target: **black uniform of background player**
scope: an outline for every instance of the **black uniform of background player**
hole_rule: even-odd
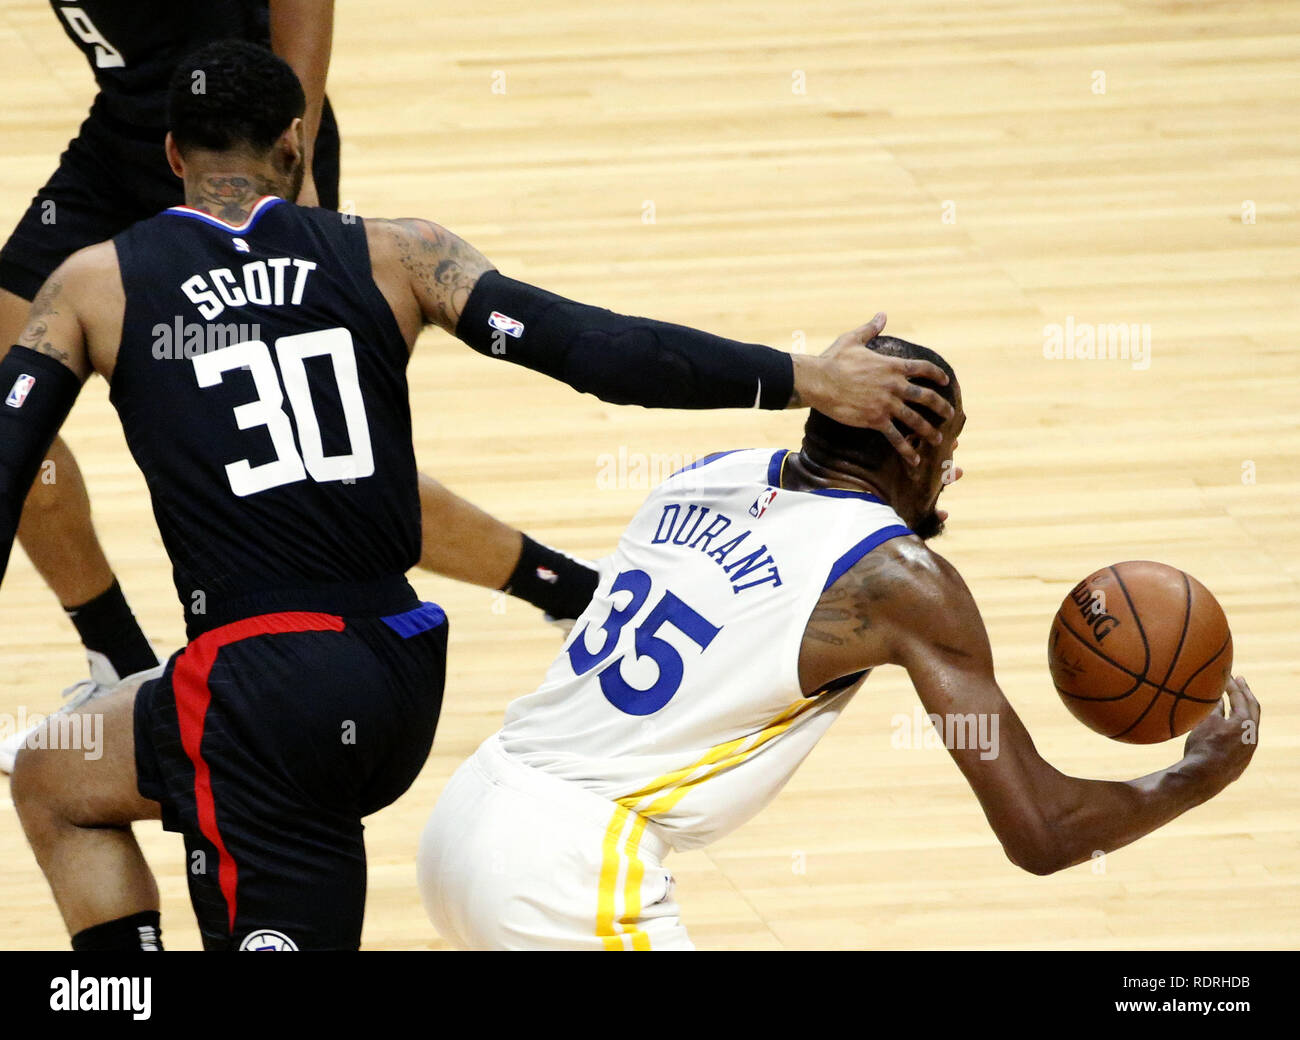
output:
[[[447,628],[441,609],[418,601],[402,575],[420,558],[420,515],[405,371],[409,352],[389,306],[373,281],[363,222],[273,199],[263,201],[241,229],[184,207],[158,214],[115,237],[126,301],[122,337],[110,388],[129,446],[147,481],[192,642],[169,661],[163,676],[140,687],[134,713],[139,793],[162,803],[164,826],[185,834],[190,889],[206,949],[289,942],[300,948],[357,948],[366,890],[361,818],[392,802],[417,776],[431,745],[442,695]],[[254,343],[198,353],[160,335],[178,316],[200,328],[237,320]],[[218,280],[240,305],[215,315]],[[298,432],[277,441],[275,427]]]
[[[205,43],[232,37],[270,46],[268,0],[205,0],[201,3],[166,0],[77,0],[73,3],[50,0],[57,18],[91,65],[99,90],[86,120],[61,157],[56,171],[32,202],[0,253],[0,287],[30,301],[57,265],[76,250],[110,238],[127,227],[183,200],[183,186],[168,166],[163,147],[166,130],[167,84],[178,61]],[[327,97],[323,103],[311,171],[322,208],[338,208],[339,143],[336,123]]]

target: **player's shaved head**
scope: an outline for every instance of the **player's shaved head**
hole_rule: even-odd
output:
[[[909,467],[882,432],[848,426],[814,410],[807,419],[801,454],[809,468],[827,478],[836,473],[863,480],[883,494],[914,533],[925,540],[942,533],[945,515],[936,505],[943,486],[954,478],[952,464],[953,438],[966,421],[961,405],[961,393],[954,370],[944,358],[929,348],[890,336],[878,336],[865,346],[884,355],[931,362],[947,374],[949,382],[942,387],[922,378],[913,381],[934,390],[954,407],[955,417],[946,421],[925,406],[911,401],[911,407],[946,436],[943,444],[936,446],[926,441],[916,442],[922,460],[917,467]],[[904,437],[916,436],[895,419],[895,426]]]
[[[806,420],[803,451],[810,458],[823,464],[846,462],[859,469],[876,472],[899,456],[884,434],[874,430],[854,427],[843,424],[813,409]],[[941,386],[924,379],[912,380],[919,385],[933,389],[945,400],[956,406],[960,399],[956,375],[950,364],[940,355],[929,348],[890,336],[877,336],[866,344],[867,348],[888,356],[929,361],[948,374],[949,384]],[[910,406],[937,429],[943,424],[942,418],[922,405],[913,402]],[[911,432],[895,419],[895,427],[906,437]],[[923,456],[927,446],[923,444],[921,449]]]
[[[305,97],[299,78],[288,64],[265,48],[245,41],[230,39],[206,45],[178,63],[169,86],[169,130],[182,155],[195,148],[215,152],[245,150],[260,156],[268,151],[296,118],[304,116]]]

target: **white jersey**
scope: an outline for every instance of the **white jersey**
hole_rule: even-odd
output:
[[[650,494],[624,534],[594,597],[537,690],[511,703],[498,739],[509,757],[570,782],[647,819],[673,849],[702,847],[743,823],[774,798],[853,694],[848,690],[804,697],[797,668],[806,623],[822,592],[879,543],[911,533],[891,507],[870,494],[842,490],[792,491],[779,488],[784,452],[763,449],[722,452],[673,475]]]

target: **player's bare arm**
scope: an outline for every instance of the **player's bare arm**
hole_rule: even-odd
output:
[[[124,298],[115,249],[110,241],[76,251],[52,273],[34,299],[25,324],[16,344],[58,361],[83,382],[94,370],[111,378],[112,365],[120,339]]]
[[[18,340],[18,344],[59,360],[83,381],[95,370],[110,379],[120,339],[125,300],[115,249],[111,242],[103,242],[75,252],[52,274],[34,300],[26,325]]]
[[[436,223],[418,218],[386,219],[366,218],[366,226],[375,280],[388,301],[409,344],[413,345],[420,330],[427,325],[434,325],[453,334],[473,288],[482,274],[495,268],[477,249]]]
[[[304,179],[296,201],[302,205],[318,205],[319,201],[312,174],[315,142],[321,119],[332,46],[334,5],[333,0],[269,0],[269,26],[272,51],[286,61],[297,75],[305,94],[304,129]]]
[[[997,746],[991,758],[982,748],[949,748],[1011,861],[1034,874],[1049,874],[1124,846],[1217,794],[1245,770],[1256,745],[1243,739],[1243,722],[1257,729],[1260,707],[1243,679],[1228,683],[1229,712],[1213,712],[1189,735],[1183,759],[1166,769],[1128,782],[1087,780],[1065,775],[1041,758],[1024,726],[996,683],[989,641],[981,617],[967,586],[949,562],[911,538],[892,541],[869,554],[824,596],[808,627],[800,669],[807,690],[837,676],[887,661],[905,667],[928,714],[997,718]]]
[[[4,575],[26,498],[41,462],[71,408],[90,369],[76,301],[76,286],[81,274],[71,258],[53,272],[35,298],[29,318],[17,342],[0,361],[0,393],[6,394],[5,405],[0,407],[0,580]]]
[[[502,276],[477,249],[439,225],[421,219],[367,220],[376,280],[392,305],[409,343],[423,324],[435,324],[483,353],[525,365],[613,403],[682,408],[759,407],[766,408],[813,407],[845,423],[880,429],[908,462],[919,462],[918,451],[893,424],[896,420],[930,442],[938,444],[942,435],[910,406],[922,403],[946,420],[953,410],[934,390],[909,382],[909,377],[946,383],[946,374],[926,361],[885,358],[861,348],[885,327],[885,314],[841,336],[819,357],[796,357],[758,345],[738,343],[682,326],[623,315],[577,303]]]
[[[6,406],[0,407],[0,579],[4,574],[26,496],[45,455],[86,379],[95,367],[110,377],[121,331],[123,300],[120,276],[112,243],[104,243],[76,252],[53,272],[35,298],[27,321],[18,341],[0,362],[0,393],[6,394]]]
[[[595,570],[530,538],[461,498],[431,477],[421,474],[419,486],[423,524],[421,567],[452,578],[511,593],[540,607],[552,618],[567,619],[581,613],[595,587]],[[365,223],[374,279],[391,308],[409,348],[413,346],[422,328],[429,323],[453,330],[477,278],[490,264],[476,249],[430,221],[367,219]],[[536,578],[538,566],[561,577],[556,583]]]
[[[17,341],[17,345],[28,348],[60,362],[83,380],[89,373],[89,364],[85,352],[80,323],[70,296],[64,289],[69,273],[66,262],[50,276],[33,301],[27,322]]]

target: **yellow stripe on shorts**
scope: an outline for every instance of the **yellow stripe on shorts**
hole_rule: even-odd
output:
[[[611,951],[624,949],[622,937],[615,929],[615,900],[620,864],[618,849],[618,841],[631,814],[623,806],[617,806],[605,833],[602,848],[602,864],[598,889],[598,901],[596,923],[596,935],[601,938],[605,949]]]
[[[624,913],[620,921],[626,930],[629,926],[633,950],[646,951],[651,949],[649,936],[636,925],[641,912],[641,886],[644,876],[644,866],[639,857],[639,846],[648,821],[646,817],[636,814],[624,848],[628,861],[624,893]]]
[[[718,774],[739,764],[768,742],[789,728],[797,719],[819,702],[816,698],[801,698],[779,713],[759,732],[715,746],[690,766],[664,774],[637,791],[618,800],[603,840],[596,921],[596,934],[608,951],[626,951],[625,937],[630,937],[633,950],[650,950],[649,935],[636,926],[641,912],[641,887],[644,877],[644,866],[639,857],[639,846],[650,817],[667,813],[691,791]],[[627,863],[623,889],[624,913],[615,921],[618,880],[625,858]],[[619,842],[630,821],[631,826],[620,855]],[[692,775],[705,766],[713,767],[692,779]],[[650,804],[638,810],[639,805],[652,797]]]
[[[596,933],[607,951],[626,951],[625,936],[631,939],[632,950],[647,951],[651,949],[650,936],[637,926],[641,911],[641,885],[644,878],[644,866],[639,856],[639,848],[648,820],[618,805],[605,832],[602,850],[602,864],[599,882]],[[623,892],[624,913],[615,921],[618,880],[625,859],[626,865]],[[631,820],[631,825],[620,854],[619,841]]]

